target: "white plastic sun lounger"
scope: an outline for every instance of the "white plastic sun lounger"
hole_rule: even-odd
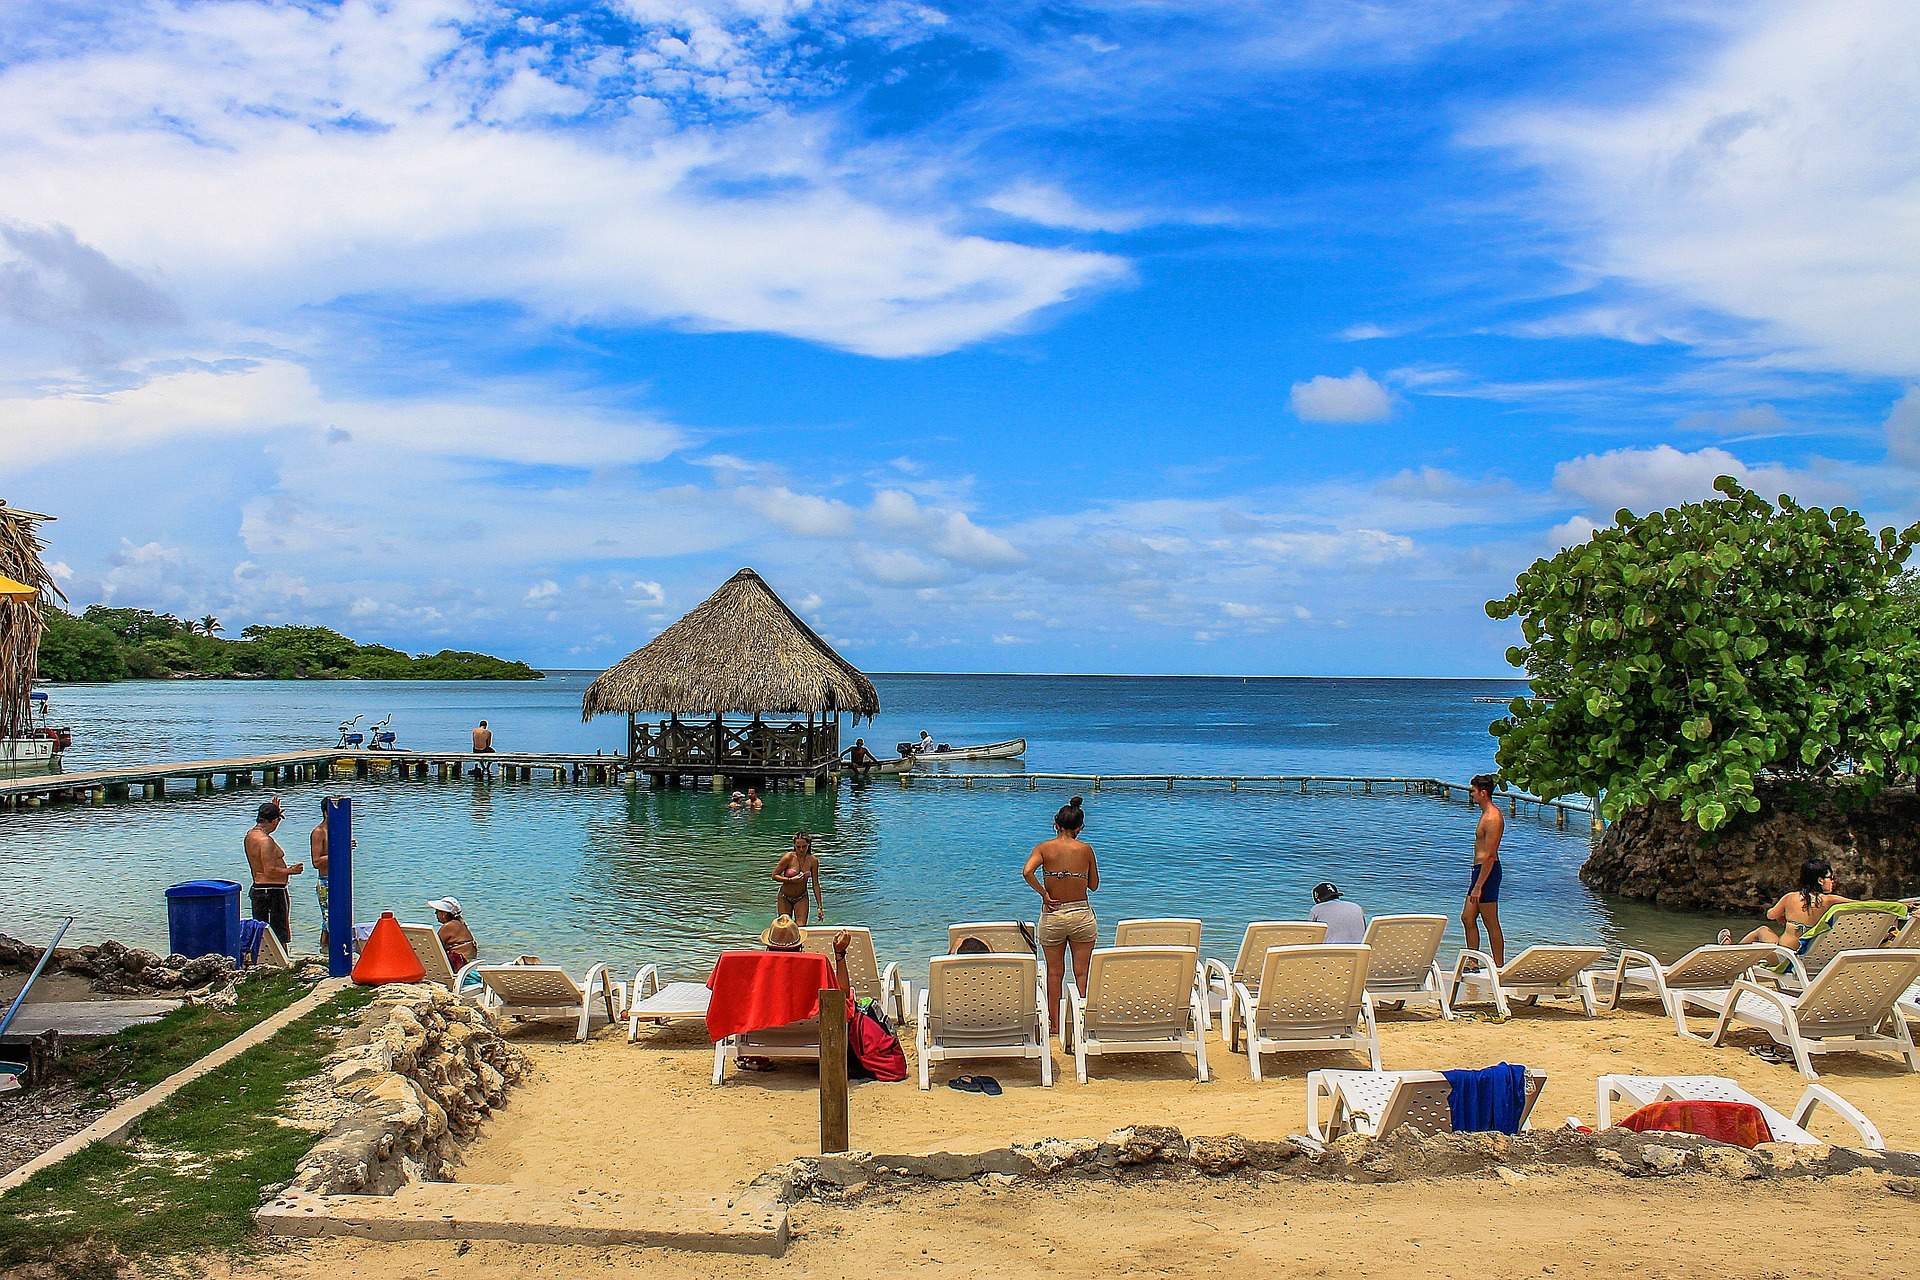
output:
[[[1810,1060],[1813,1053],[1890,1051],[1902,1058],[1910,1071],[1920,1071],[1920,1054],[1905,1019],[1895,1009],[1905,992],[1920,976],[1920,949],[1876,949],[1844,952],[1834,958],[1803,993],[1795,995],[1742,979],[1726,992],[1686,992],[1680,997],[1687,1006],[1700,1006],[1718,1017],[1709,1041],[1718,1046],[1735,1027],[1753,1027],[1764,1031],[1776,1042],[1791,1049],[1799,1072],[1808,1079],[1818,1078]]]
[[[624,1012],[628,1026],[628,1043],[637,1042],[640,1022],[650,1022],[657,1026],[683,1021],[703,1021],[708,1010],[712,993],[704,983],[687,981],[661,983],[655,966],[648,964],[639,968],[628,991],[631,1002]]]
[[[1439,1071],[1386,1071],[1316,1070],[1308,1074],[1307,1101],[1308,1135],[1324,1143],[1350,1132],[1369,1137],[1383,1137],[1404,1124],[1427,1133],[1452,1132],[1449,1082]],[[1525,1130],[1547,1080],[1546,1072],[1529,1068],[1520,1128]]]
[[[1243,986],[1257,993],[1266,951],[1276,946],[1321,944],[1325,940],[1327,926],[1322,922],[1272,920],[1251,922],[1245,930],[1235,962],[1231,968],[1217,959],[1207,959],[1203,970],[1205,1003],[1208,1009],[1218,1010],[1221,1019],[1220,1037],[1224,1044],[1230,1040],[1239,1021],[1235,1012],[1236,987]]]
[[[869,928],[864,926],[819,925],[800,929],[803,950],[834,959],[834,938],[841,932],[850,933],[851,940],[846,959],[849,979],[855,999],[873,999],[885,1014],[896,1023],[906,1022],[911,1012],[909,983],[901,975],[898,964],[880,965]]]
[[[1036,983],[1037,963],[1032,955],[991,955],[939,956],[930,961],[927,987],[919,995],[917,1042],[920,1089],[930,1089],[932,1064],[959,1059],[996,1058],[1038,1059],[1043,1086],[1053,1083],[1046,1003]]]
[[[1236,991],[1236,1005],[1242,1014],[1252,1080],[1260,1082],[1262,1053],[1345,1049],[1365,1052],[1372,1070],[1380,1069],[1380,1052],[1372,999],[1366,990],[1371,949],[1363,944],[1312,944],[1269,948],[1264,958],[1258,994],[1241,985]]]
[[[1196,918],[1164,918],[1129,918],[1116,922],[1114,946],[1118,947],[1141,946],[1174,946],[1193,947],[1198,955],[1201,945],[1202,921]],[[1196,964],[1195,989],[1202,993],[1202,1029],[1211,1029],[1211,1016],[1203,995],[1208,987],[1204,965]]]
[[[1130,947],[1095,949],[1090,959],[1088,990],[1083,994],[1070,984],[1064,987],[1069,1019],[1063,1029],[1063,1047],[1074,1051],[1077,1079],[1084,1084],[1087,1080],[1087,1057],[1107,1054],[1157,1052],[1191,1053],[1195,1056],[1198,1080],[1208,1080],[1201,999],[1192,982],[1198,951],[1184,947]]]
[[[1592,975],[1585,968],[1604,957],[1605,949],[1597,946],[1536,945],[1530,946],[1501,966],[1496,966],[1490,954],[1482,951],[1462,949],[1456,961],[1451,982],[1450,1006],[1456,1009],[1463,1003],[1463,991],[1467,1001],[1491,1001],[1502,1017],[1511,1014],[1510,1002],[1517,997],[1532,1007],[1541,997],[1577,1000],[1588,1016],[1596,1016],[1597,1004]],[[1471,972],[1466,969],[1470,961],[1480,966]]]
[[[1802,991],[1838,956],[1848,951],[1881,948],[1901,921],[1893,911],[1863,908],[1836,911],[1828,928],[1810,942],[1805,953],[1788,952],[1784,970],[1769,972],[1761,976],[1785,990]]]
[[[467,964],[456,971],[434,925],[401,923],[401,929],[411,949],[423,968],[426,981],[439,984],[466,998],[474,998],[478,993],[474,972],[480,966],[478,961]]]
[[[1656,1102],[1673,1100],[1732,1102],[1752,1105],[1763,1113],[1774,1141],[1815,1145],[1822,1141],[1803,1127],[1807,1119],[1818,1106],[1825,1103],[1856,1130],[1870,1150],[1886,1149],[1880,1132],[1864,1114],[1834,1091],[1818,1084],[1807,1085],[1790,1116],[1783,1115],[1730,1079],[1710,1076],[1660,1076],[1602,1075],[1596,1083],[1597,1128],[1612,1127],[1614,1104],[1623,1104],[1628,1113]]]
[[[712,1083],[717,1086],[722,1083],[727,1061],[748,1057],[817,1062],[820,1056],[818,1016],[779,1027],[746,1032],[725,1038],[716,1043]]]
[[[1623,949],[1613,970],[1598,970],[1593,977],[1597,988],[1606,990],[1604,1009],[1612,1012],[1623,998],[1648,997],[1658,999],[1681,1037],[1702,1041],[1707,1037],[1689,1031],[1679,992],[1704,990],[1724,992],[1741,978],[1750,978],[1755,967],[1792,954],[1789,950],[1769,944],[1715,944],[1698,947],[1665,967],[1649,952],[1628,948]]]
[[[576,1020],[576,1040],[586,1040],[593,1017],[602,1015],[608,1023],[616,1020],[615,1006],[626,1006],[625,986],[610,982],[605,964],[594,964],[581,982],[576,982],[561,966],[548,964],[484,964],[470,967],[483,986],[481,1000],[498,1016],[534,1020]]]
[[[1361,941],[1372,949],[1365,990],[1377,1006],[1386,1003],[1405,1008],[1417,1003],[1437,1006],[1444,1021],[1452,1017],[1447,988],[1437,958],[1447,924],[1447,917],[1437,915],[1391,915],[1372,918]]]
[[[1025,923],[1026,934],[1021,933],[1023,925],[1016,921],[979,921],[950,924],[948,928],[949,952],[956,953],[959,946],[968,938],[975,938],[987,946],[991,954],[1030,955],[1037,954],[1037,935],[1034,924]]]

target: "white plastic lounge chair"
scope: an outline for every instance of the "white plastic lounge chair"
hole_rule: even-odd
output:
[[[1404,1124],[1428,1133],[1452,1132],[1449,1082],[1439,1071],[1391,1071],[1315,1070],[1307,1076],[1307,1128],[1310,1136],[1325,1143],[1350,1132],[1369,1137],[1383,1137]],[[1520,1128],[1525,1130],[1548,1077],[1544,1071],[1529,1068]]]
[[[927,987],[919,993],[917,1043],[920,1089],[929,1090],[932,1063],[965,1058],[1003,1058],[1038,1059],[1043,1087],[1053,1083],[1047,1011],[1036,981],[1037,965],[1033,955],[975,955],[935,957],[930,962]]]
[[[1372,949],[1366,987],[1376,1006],[1385,1002],[1402,1008],[1420,1003],[1438,1006],[1443,1020],[1452,1018],[1446,985],[1436,959],[1448,921],[1443,915],[1387,915],[1372,918],[1361,941]]]
[[[1118,921],[1115,927],[1115,946],[1174,946],[1193,947],[1198,954],[1201,945],[1202,921],[1196,918],[1131,918]],[[1204,997],[1208,985],[1204,965],[1196,964],[1195,989],[1203,994],[1202,1011],[1202,1029],[1211,1030],[1211,1016]]]
[[[1257,995],[1244,984],[1236,989],[1236,1004],[1242,1015],[1252,1080],[1262,1080],[1261,1057],[1262,1053],[1343,1049],[1366,1052],[1372,1070],[1380,1070],[1380,1052],[1372,998],[1366,991],[1371,950],[1363,944],[1317,944],[1273,947],[1265,954]]]
[[[783,1026],[742,1033],[725,1038],[716,1043],[712,1084],[722,1084],[726,1062],[748,1057],[818,1062],[820,1054],[819,1018],[815,1017]]]
[[[623,1015],[628,1019],[628,1043],[636,1043],[640,1023],[644,1021],[659,1025],[679,1021],[704,1020],[710,1004],[711,991],[703,982],[677,981],[661,985],[655,965],[644,965],[637,971],[628,991],[630,1002]]]
[[[1670,965],[1663,966],[1651,953],[1624,947],[1612,971],[1600,970],[1593,975],[1596,988],[1606,990],[1605,1010],[1613,1011],[1624,997],[1650,997],[1658,999],[1682,1038],[1704,1041],[1706,1037],[1690,1031],[1678,993],[1691,990],[1725,991],[1737,980],[1751,976],[1755,967],[1792,954],[1789,950],[1769,944],[1711,944],[1695,948]]]
[[[948,926],[949,952],[953,954],[966,938],[976,938],[987,946],[992,954],[1032,955],[1037,953],[1037,935],[1031,922],[1025,925],[1027,933],[1023,936],[1021,923],[1014,921],[957,922]]]
[[[602,1015],[608,1023],[616,1020],[615,1009],[626,1005],[626,990],[622,984],[610,983],[605,964],[593,964],[583,981],[577,982],[560,966],[549,964],[483,964],[469,967],[483,986],[481,1000],[501,1018],[513,1017],[530,1020],[576,1020],[576,1040],[586,1040],[593,1017]]]
[[[473,975],[480,962],[476,961],[455,970],[434,925],[401,923],[401,929],[411,949],[424,970],[424,980],[444,986],[458,994],[471,998],[477,994],[477,980]]]
[[[1450,1005],[1456,1010],[1463,1002],[1463,990],[1468,1001],[1492,1001],[1501,1016],[1510,1015],[1510,1001],[1518,997],[1531,1007],[1542,997],[1578,1000],[1589,1017],[1597,1014],[1593,977],[1585,968],[1604,957],[1605,949],[1597,946],[1536,945],[1530,946],[1501,966],[1495,965],[1490,953],[1463,949],[1456,961],[1451,984]],[[1470,961],[1480,967],[1467,972]]]
[[[1737,981],[1728,992],[1684,992],[1680,997],[1688,1007],[1698,1006],[1718,1016],[1709,1042],[1718,1045],[1736,1027],[1749,1026],[1764,1030],[1777,1043],[1789,1048],[1803,1077],[1817,1079],[1810,1056],[1817,1053],[1888,1050],[1903,1058],[1909,1070],[1920,1071],[1920,1054],[1904,1018],[1897,1013],[1896,1005],[1920,975],[1920,950],[1875,949],[1844,952],[1834,958],[1802,994],[1795,995],[1748,980]]]
[[[879,965],[870,928],[863,926],[819,925],[800,929],[804,950],[834,959],[834,938],[843,931],[852,935],[846,958],[849,980],[855,999],[873,999],[888,1017],[897,1023],[906,1021],[911,1010],[909,985],[901,975],[898,964]]]
[[[1327,926],[1319,921],[1253,921],[1246,928],[1235,962],[1231,968],[1219,960],[1208,959],[1204,967],[1205,1008],[1217,1010],[1221,1019],[1220,1036],[1223,1043],[1229,1042],[1237,1022],[1234,1005],[1236,986],[1243,985],[1257,993],[1266,951],[1276,946],[1321,944],[1325,940]]]
[[[271,928],[262,930],[257,956],[257,966],[264,969],[290,969],[293,963],[285,947]]]
[[[1798,1099],[1791,1117],[1783,1115],[1730,1079],[1710,1076],[1658,1076],[1602,1075],[1597,1082],[1597,1128],[1612,1127],[1614,1104],[1623,1104],[1628,1113],[1656,1102],[1672,1100],[1732,1102],[1752,1105],[1763,1113],[1774,1141],[1816,1145],[1822,1141],[1803,1127],[1807,1119],[1823,1102],[1849,1123],[1872,1151],[1886,1149],[1879,1131],[1864,1114],[1835,1092],[1818,1084],[1809,1084]]]
[[[1846,951],[1880,948],[1902,920],[1892,911],[1857,908],[1833,912],[1830,925],[1809,943],[1805,952],[1788,954],[1785,968],[1762,976],[1784,990],[1801,991],[1839,955]]]
[[[1074,1051],[1077,1080],[1087,1082],[1087,1056],[1117,1053],[1168,1052],[1194,1054],[1198,1080],[1208,1080],[1201,999],[1193,984],[1193,969],[1199,958],[1196,949],[1183,947],[1130,947],[1094,949],[1090,960],[1088,990],[1084,994],[1070,984],[1064,986],[1067,1022],[1063,1030],[1063,1047]]]

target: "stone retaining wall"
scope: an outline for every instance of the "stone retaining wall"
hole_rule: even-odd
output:
[[[1634,1177],[1701,1175],[1737,1180],[1834,1176],[1865,1171],[1896,1193],[1920,1194],[1920,1155],[1779,1143],[1748,1150],[1680,1134],[1640,1134],[1618,1129],[1589,1134],[1563,1128],[1508,1136],[1493,1134],[1422,1134],[1404,1128],[1378,1142],[1351,1135],[1324,1146],[1303,1141],[1253,1141],[1234,1136],[1188,1138],[1172,1127],[1139,1125],[1114,1131],[1104,1139],[1052,1139],[982,1152],[887,1156],[863,1152],[798,1159],[757,1181],[785,1202],[850,1199],[873,1193],[905,1192],[930,1183],[975,1180],[988,1190],[1062,1179],[1121,1179],[1240,1175],[1374,1183],[1491,1172],[1508,1181],[1525,1181],[1530,1171],[1591,1169]]]
[[[221,989],[233,981],[237,969],[232,959],[219,954],[192,958],[177,954],[163,956],[109,939],[100,943],[54,950],[48,969],[87,978],[92,989],[103,994],[130,995],[179,995],[199,989]],[[43,949],[0,933],[0,969],[30,970],[39,958]]]
[[[328,1061],[325,1080],[345,1111],[297,1167],[290,1191],[320,1194],[389,1194],[412,1181],[441,1180],[461,1138],[471,1135],[529,1068],[525,1053],[502,1039],[492,1015],[434,984],[384,986]]]

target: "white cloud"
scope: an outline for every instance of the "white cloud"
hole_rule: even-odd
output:
[[[949,580],[950,571],[924,557],[903,549],[859,546],[852,551],[852,563],[867,578],[880,585],[890,587],[918,587],[934,585]]]
[[[1383,421],[1390,417],[1392,409],[1390,397],[1386,389],[1361,369],[1356,369],[1345,377],[1322,375],[1291,385],[1290,404],[1295,415],[1305,422],[1370,423]]]
[[[983,201],[986,208],[1038,225],[1071,230],[1099,232],[1125,232],[1139,229],[1158,220],[1155,215],[1139,210],[1100,209],[1088,206],[1056,186],[1028,182],[1007,188]]]
[[[1886,439],[1889,459],[1908,468],[1920,468],[1920,385],[1908,388],[1890,410],[1882,425]]]
[[[622,591],[627,606],[638,608],[654,608],[663,607],[666,601],[665,590],[660,582],[648,580],[633,580],[625,585]]]
[[[964,513],[950,512],[945,517],[931,547],[935,552],[951,561],[979,569],[1004,569],[1023,563],[1027,557],[1003,537],[973,523]]]
[[[1284,531],[1250,538],[1248,544],[1274,560],[1319,567],[1353,564],[1375,566],[1412,555],[1416,546],[1411,538],[1377,529],[1361,528],[1337,531]]]
[[[548,604],[559,596],[561,590],[558,583],[550,579],[546,579],[531,585],[523,598],[523,603],[529,606],[538,606]]]
[[[1543,173],[1552,211],[1574,244],[1574,255],[1657,296],[1757,322],[1772,342],[1803,363],[1876,374],[1913,375],[1920,367],[1912,320],[1920,311],[1920,137],[1913,126],[1920,113],[1920,7],[1907,0],[1832,0],[1819,5],[1757,5],[1750,23],[1645,101],[1585,109],[1503,107],[1471,133],[1476,140],[1507,148]],[[1621,333],[1659,337],[1663,327],[1636,322]]]
[[[1555,550],[1585,543],[1603,526],[1584,515],[1576,515],[1550,529],[1546,538]]]
[[[1553,480],[1555,490],[1581,501],[1590,512],[1610,515],[1622,506],[1642,513],[1678,503],[1712,497],[1712,484],[1719,475],[1732,475],[1745,485],[1769,496],[1786,491],[1808,501],[1818,496],[1809,490],[1809,476],[1780,466],[1750,466],[1725,449],[1710,447],[1688,452],[1663,444],[1649,448],[1623,448],[1571,458],[1556,465]]]
[[[784,486],[742,488],[736,492],[747,505],[775,526],[802,537],[819,538],[842,538],[853,531],[855,514],[852,507],[841,501],[796,492]]]

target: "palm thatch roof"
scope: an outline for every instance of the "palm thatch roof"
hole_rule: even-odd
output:
[[[30,707],[29,696],[36,671],[43,620],[40,601],[0,599],[0,738],[18,737],[29,725]],[[37,525],[51,517],[10,507],[0,498],[0,574],[64,601],[43,560],[44,544],[38,536]]]
[[[851,713],[857,718],[877,715],[880,701],[871,681],[832,650],[751,568],[743,568],[698,606],[645,646],[602,674],[587,690],[582,705],[583,721],[603,713],[649,713],[708,715],[726,712]]]

